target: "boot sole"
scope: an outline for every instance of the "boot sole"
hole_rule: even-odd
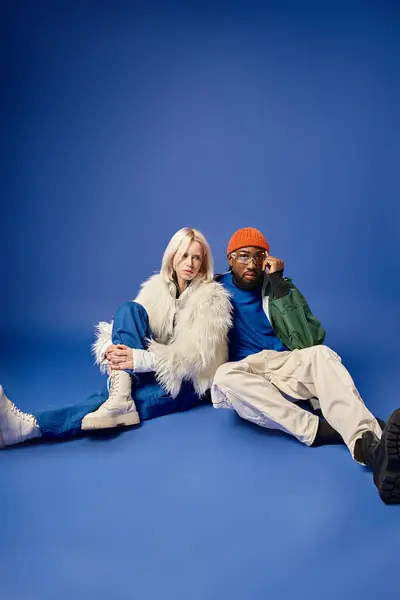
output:
[[[383,434],[381,442],[383,445],[384,455],[384,459],[376,478],[376,484],[382,501],[387,504],[400,504],[400,409],[396,409],[390,418]]]
[[[121,415],[114,417],[98,419],[93,419],[82,422],[81,429],[85,431],[91,430],[102,429],[106,429],[113,428],[121,426],[129,426],[136,425],[140,423],[139,415],[137,411],[130,413]]]

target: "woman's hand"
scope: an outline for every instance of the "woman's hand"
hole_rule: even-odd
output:
[[[106,353],[106,357],[109,363],[109,367],[113,370],[124,370],[128,369],[132,370],[134,368],[133,359],[133,353],[132,349],[127,346],[122,344],[112,345],[108,347]]]

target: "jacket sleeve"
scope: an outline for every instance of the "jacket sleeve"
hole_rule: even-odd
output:
[[[324,343],[326,333],[319,320],[313,315],[309,306],[305,298],[288,277],[283,280],[286,290],[285,296],[277,297],[271,289],[269,304],[269,309],[271,318],[271,322],[278,336],[287,347],[292,350],[306,348]]]

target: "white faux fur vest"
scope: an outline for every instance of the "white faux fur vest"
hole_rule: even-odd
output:
[[[227,336],[231,323],[231,307],[229,293],[217,282],[205,283],[197,279],[190,284],[180,297],[176,299],[176,288],[174,284],[164,282],[158,273],[142,284],[140,292],[134,301],[140,304],[146,309],[155,339],[150,341],[148,348],[156,357],[156,378],[166,391],[176,398],[183,380],[191,380],[199,397],[209,388],[217,368],[227,360],[228,354]],[[112,323],[100,323],[97,327],[97,338],[93,348],[97,364],[102,364],[104,348],[111,342]]]

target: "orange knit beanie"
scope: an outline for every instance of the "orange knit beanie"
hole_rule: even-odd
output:
[[[231,238],[228,245],[227,252],[228,256],[232,252],[241,248],[249,246],[259,247],[264,249],[269,253],[270,246],[263,234],[258,230],[251,227],[246,227],[248,228],[243,228],[235,232]]]

